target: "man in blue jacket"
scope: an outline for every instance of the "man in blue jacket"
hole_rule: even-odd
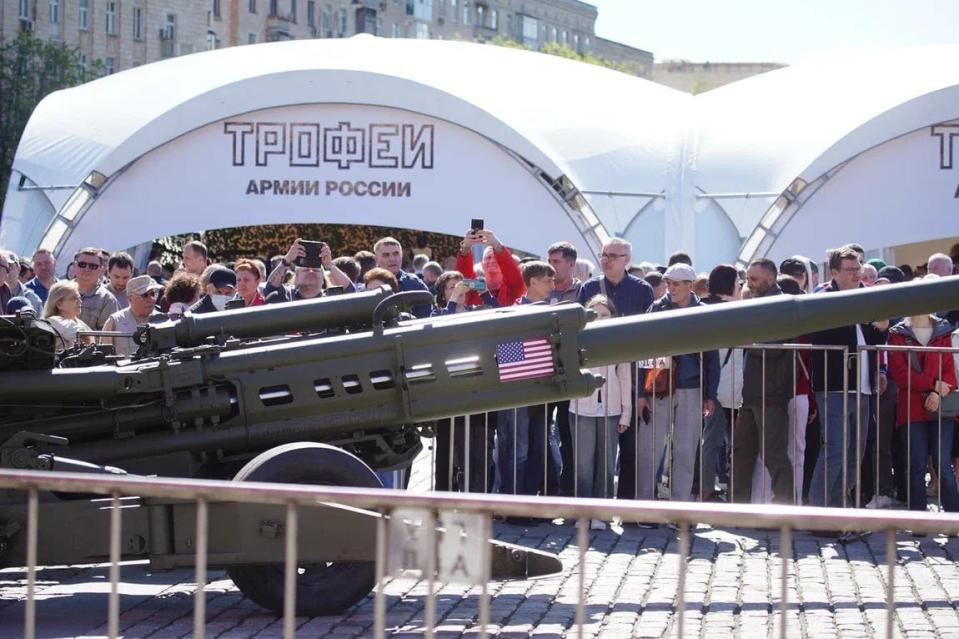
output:
[[[669,435],[671,439],[670,492],[672,501],[690,501],[696,455],[702,434],[703,416],[709,417],[719,408],[716,400],[721,367],[717,350],[681,355],[671,358],[669,374],[672,380],[663,397],[648,397],[642,383],[649,369],[640,368],[638,394],[641,401],[651,401],[651,424],[640,425],[639,439],[640,471],[638,481],[638,495],[640,499],[654,499],[656,471]],[[701,305],[700,299],[692,292],[696,274],[692,267],[683,263],[676,263],[668,268],[664,275],[669,293],[652,305],[649,312],[662,312]],[[701,380],[700,369],[705,377]]]

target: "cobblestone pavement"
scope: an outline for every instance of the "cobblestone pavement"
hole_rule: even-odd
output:
[[[685,636],[714,638],[779,636],[780,583],[779,535],[752,530],[717,530],[701,527],[693,531],[686,581]],[[590,532],[585,575],[586,637],[618,638],[676,636],[678,557],[676,533],[667,528],[645,530],[616,528]],[[798,533],[794,538],[794,561],[790,561],[788,637],[883,637],[885,626],[885,539],[878,534],[847,545]],[[579,586],[575,527],[543,524],[526,528],[496,523],[497,538],[560,553],[564,567],[562,574],[540,579],[490,584],[492,635],[499,637],[574,637]],[[897,634],[910,637],[959,637],[959,539],[899,535],[896,579]],[[121,630],[124,636],[166,639],[191,636],[194,585],[191,571],[148,574],[140,564],[123,567]],[[105,567],[44,570],[39,574],[38,599],[39,637],[104,636],[109,584]],[[282,621],[244,598],[221,571],[211,573],[207,588],[207,636],[234,639],[281,637]],[[423,636],[427,582],[396,578],[387,584],[388,629],[394,637]],[[480,590],[454,585],[439,585],[437,596],[438,637],[477,636]],[[373,595],[342,616],[298,620],[297,637],[368,637],[372,635]],[[0,637],[21,637],[26,574],[15,570],[0,571]]]

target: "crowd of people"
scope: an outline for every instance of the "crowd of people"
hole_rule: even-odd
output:
[[[880,346],[949,347],[959,344],[959,309],[946,309],[938,313],[837,327],[779,342],[666,357],[595,369],[606,383],[587,398],[440,420],[436,427],[435,484],[437,489],[649,499],[798,503],[811,505],[927,508],[931,493],[946,511],[959,511],[957,422],[941,413],[941,403],[956,392],[956,357],[945,352],[868,350],[858,357],[859,348]],[[415,254],[410,262],[399,240],[383,236],[367,250],[335,257],[328,244],[296,240],[285,253],[268,259],[244,258],[228,264],[216,263],[202,242],[192,240],[182,246],[181,263],[169,279],[157,261],[138,274],[131,255],[92,247],[79,250],[58,279],[54,255],[41,248],[29,260],[0,249],[0,306],[8,315],[29,307],[56,329],[66,350],[78,342],[110,344],[120,356],[134,353],[133,330],[152,319],[309,299],[387,286],[396,291],[430,291],[435,302],[411,307],[413,317],[445,316],[510,305],[578,303],[594,312],[597,320],[786,295],[814,295],[874,286],[897,286],[916,277],[937,278],[959,272],[952,257],[935,253],[917,272],[870,259],[856,243],[827,251],[823,276],[815,259],[797,255],[778,263],[761,257],[741,269],[725,264],[697,273],[688,254],[676,251],[665,265],[635,261],[630,242],[614,237],[603,246],[598,270],[567,241],[546,247],[547,260],[515,257],[492,229],[465,232],[455,257],[441,264],[434,255]]]

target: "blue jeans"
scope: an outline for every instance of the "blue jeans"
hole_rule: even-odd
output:
[[[840,392],[816,393],[824,442],[821,448],[810,483],[809,498],[810,504],[816,506],[843,507],[844,498],[856,483],[867,440],[870,395],[863,394],[858,397],[862,427],[857,450],[856,421],[857,399],[856,393],[847,393],[846,409],[844,414],[844,392]],[[843,482],[845,465],[845,485]]]
[[[925,481],[927,466],[927,456],[939,461],[936,465],[938,476],[940,497],[944,511],[959,512],[959,491],[950,458],[954,429],[952,420],[944,420],[941,429],[941,440],[939,436],[940,428],[937,421],[912,422],[908,425],[909,449],[909,509],[923,511],[927,510],[927,497]]]
[[[544,453],[547,440],[545,416],[542,405],[498,411],[496,433],[496,450],[497,474],[499,481],[499,492],[503,494],[536,494],[543,480],[545,459]]]

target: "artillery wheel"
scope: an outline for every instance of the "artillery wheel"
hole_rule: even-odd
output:
[[[382,487],[380,480],[364,462],[342,449],[319,443],[299,442],[276,447],[259,455],[244,466],[235,477],[233,481],[247,481],[312,484],[374,488]],[[372,590],[375,583],[375,563],[366,561],[339,561],[299,566],[297,581],[296,612],[297,616],[314,616],[338,614],[364,598]],[[242,593],[257,604],[278,614],[282,614],[284,597],[284,566],[278,565],[235,566],[228,569],[228,574]]]

